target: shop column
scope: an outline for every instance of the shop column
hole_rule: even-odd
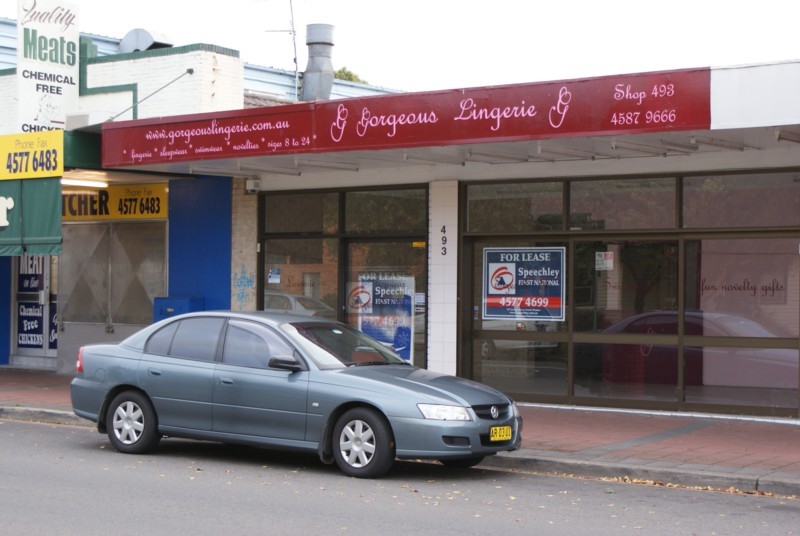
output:
[[[429,272],[428,279],[429,283],[428,346],[428,369],[449,374],[457,374],[457,323],[458,301],[457,285],[458,277],[458,181],[453,181],[432,182],[429,190],[430,216],[428,258]]]

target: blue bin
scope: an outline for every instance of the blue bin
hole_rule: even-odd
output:
[[[204,309],[204,299],[201,297],[156,297],[154,300],[154,307],[153,322],[157,322],[166,318],[193,311],[199,311]]]

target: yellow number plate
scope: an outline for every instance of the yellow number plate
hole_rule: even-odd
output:
[[[512,438],[512,426],[496,426],[490,428],[490,441],[506,441]]]

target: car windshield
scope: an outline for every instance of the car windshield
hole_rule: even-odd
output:
[[[376,365],[404,365],[408,363],[396,354],[391,349],[361,332],[343,324],[333,323],[307,322],[297,322],[280,326],[289,333],[321,368],[335,368],[343,366]]]

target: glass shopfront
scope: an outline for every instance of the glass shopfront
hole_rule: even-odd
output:
[[[467,375],[513,394],[518,400],[668,409],[746,412],[760,414],[797,415],[800,350],[800,173],[757,174],[481,184],[465,186],[464,252],[470,270],[462,285],[472,301],[464,341],[470,341]],[[541,316],[545,284],[564,287],[564,318]],[[549,248],[564,248],[566,271],[563,275],[541,263],[530,261]],[[486,304],[507,304],[498,318]],[[490,287],[486,278],[501,276],[502,286]],[[504,265],[486,254],[506,252]]]
[[[425,342],[427,281],[427,191],[424,187],[402,189],[270,194],[263,196],[263,271],[260,309],[339,319],[372,335],[416,365],[424,367],[427,363]]]

